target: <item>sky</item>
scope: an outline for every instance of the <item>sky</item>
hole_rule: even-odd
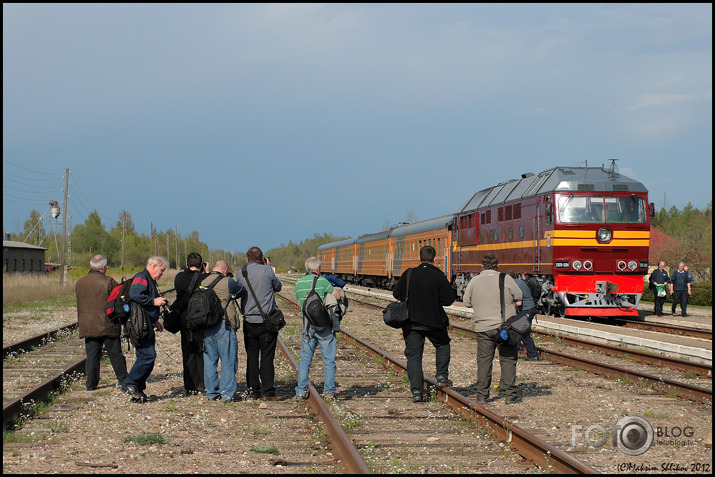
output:
[[[80,224],[96,209],[108,231],[127,209],[138,232],[177,230],[184,236],[195,230],[210,248],[244,253],[251,245],[269,249],[325,233],[347,238],[377,232],[410,216],[422,221],[454,212],[476,192],[528,172],[537,173],[558,166],[608,166],[614,157],[621,173],[643,183],[657,208],[690,205],[703,210],[712,200],[712,4],[134,4],[3,4],[3,229],[14,234],[21,230],[32,209],[49,216],[49,200],[63,201],[65,169],[70,169],[68,211],[72,226]]]

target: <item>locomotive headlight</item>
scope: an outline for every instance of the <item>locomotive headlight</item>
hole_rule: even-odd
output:
[[[624,271],[626,269],[627,265],[625,261],[621,260],[617,262],[617,267],[620,271]]]
[[[631,271],[635,271],[638,267],[638,266],[637,262],[633,261],[629,261],[628,266],[628,267]]]
[[[607,227],[600,227],[597,233],[598,240],[601,242],[608,242],[611,240],[612,236],[612,231]]]
[[[592,262],[589,260],[587,260],[583,262],[583,266],[584,270],[588,271],[592,270],[593,266]]]
[[[580,261],[576,260],[573,263],[573,268],[577,271],[579,271],[582,267],[582,265]]]

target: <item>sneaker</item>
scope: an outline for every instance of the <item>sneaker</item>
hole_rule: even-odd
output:
[[[423,397],[422,393],[418,392],[413,392],[412,397],[412,402],[414,403],[423,402]]]
[[[308,394],[296,394],[295,397],[295,401],[299,402],[303,402],[307,400],[308,398]]]
[[[447,378],[437,378],[437,388],[450,387],[453,385],[453,381],[452,381]]]
[[[208,397],[208,400],[213,401],[217,401],[221,399],[221,395],[215,395],[217,396]]]
[[[507,398],[506,397],[505,402],[507,405],[520,403],[522,402],[522,398],[519,396],[512,398]]]

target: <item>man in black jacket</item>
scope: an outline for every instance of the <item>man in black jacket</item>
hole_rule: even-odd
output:
[[[182,326],[180,330],[183,367],[183,379],[186,396],[205,393],[204,378],[203,332],[193,333]],[[190,285],[194,280],[194,289],[198,288],[202,280],[208,273],[208,263],[204,262],[200,254],[193,252],[187,256],[187,268],[177,274],[174,281],[176,292],[176,300],[170,307],[173,312],[179,314],[180,323],[184,323],[188,305],[188,300],[191,294]]]
[[[403,337],[405,341],[405,355],[407,359],[407,367],[413,402],[422,402],[424,394],[422,361],[425,339],[429,339],[435,347],[436,359],[436,378],[438,387],[452,386],[452,383],[449,379],[450,341],[447,330],[449,321],[443,306],[451,305],[456,300],[456,293],[441,270],[434,265],[436,252],[433,246],[425,246],[420,249],[420,259],[422,263],[417,267],[407,270],[394,287],[393,296],[400,301],[407,297],[409,318],[403,329]],[[409,295],[407,290],[409,280]]]

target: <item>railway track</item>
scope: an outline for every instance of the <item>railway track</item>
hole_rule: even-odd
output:
[[[72,324],[22,341],[3,348],[3,428],[11,428],[18,419],[32,414],[32,406],[47,399],[49,395],[65,387],[70,380],[84,374],[86,363],[83,341],[78,338],[76,331],[78,325]]]
[[[360,426],[346,431],[369,462],[373,469],[381,472],[410,471],[410,466],[394,468],[399,463],[409,462],[428,472],[479,472],[487,467],[494,472],[513,472],[514,466],[522,469],[536,466],[556,472],[594,473],[594,469],[563,452],[451,389],[437,390],[435,380],[427,376],[424,387],[433,389],[433,396],[449,406],[452,412],[469,424],[479,426],[475,432],[467,432],[444,410],[428,408],[419,404],[408,404],[410,395],[400,377],[407,376],[406,365],[392,356],[343,329],[340,342],[350,346],[340,346],[337,359],[340,376],[340,388],[346,390],[339,392],[336,406],[341,408],[339,412],[359,418]],[[314,359],[310,375],[320,377],[322,372],[319,359]],[[500,440],[501,444],[482,440],[484,433]],[[363,361],[382,364],[382,369],[360,365]],[[520,455],[505,460],[505,449],[510,449]],[[355,355],[361,351],[372,356],[361,360]],[[279,294],[283,300],[298,308],[297,303]],[[300,345],[299,341],[293,344],[298,352]],[[429,417],[434,412],[437,419]]]
[[[663,393],[668,393],[671,389],[675,389],[679,397],[705,403],[712,402],[712,390],[662,377],[610,364],[602,363],[572,355],[540,347],[539,348],[542,357],[555,362],[588,370],[596,374],[617,378],[636,378],[640,382],[659,387]],[[550,333],[534,332],[534,334],[595,350],[603,354],[620,355],[628,354],[630,358],[649,364],[668,367],[689,372],[694,372],[701,376],[712,377],[712,367],[692,362],[634,350],[627,350],[604,344],[574,338],[558,336]],[[452,330],[476,339],[476,333],[470,329],[455,325],[449,325]],[[384,306],[351,298],[351,301],[373,308],[380,309]]]

